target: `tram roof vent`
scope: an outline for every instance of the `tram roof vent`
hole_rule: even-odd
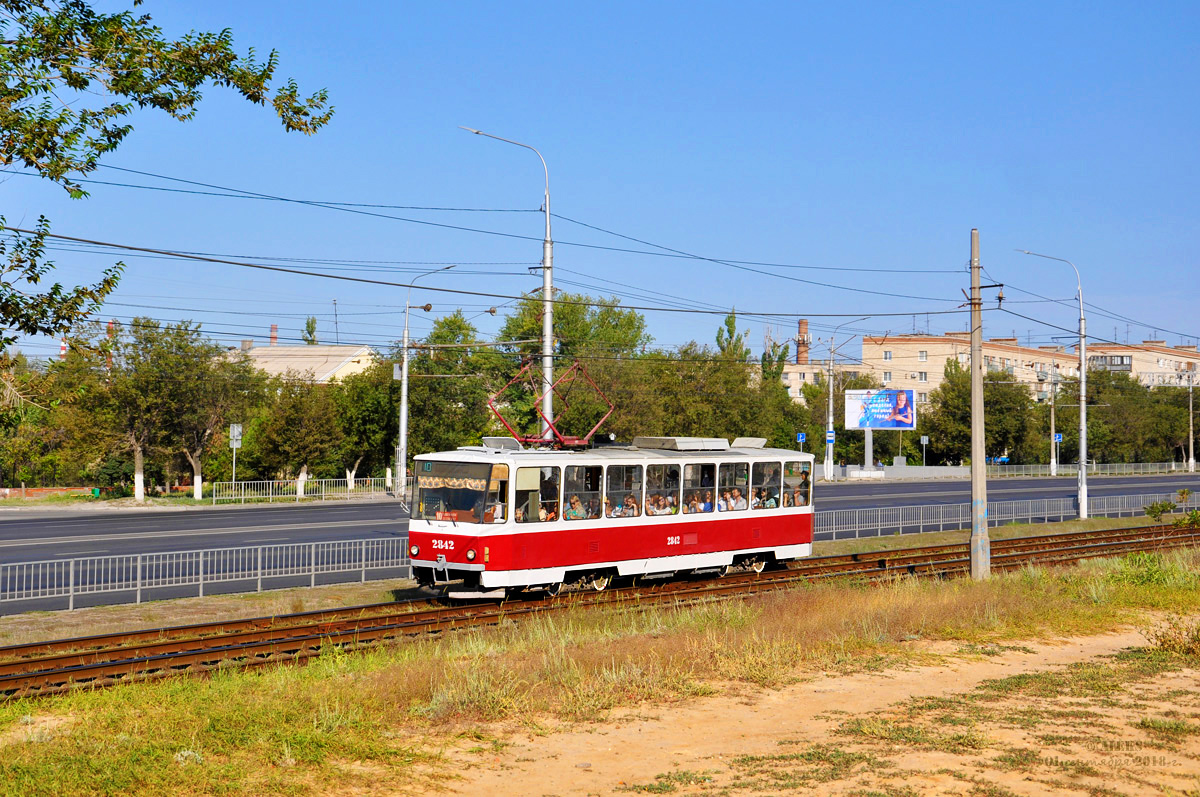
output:
[[[511,437],[482,437],[482,443],[485,448],[503,450],[522,450],[521,444],[515,439]]]
[[[737,437],[730,446],[736,449],[740,448],[745,449],[760,449],[764,448],[767,441],[765,438],[755,437]]]
[[[724,438],[678,437],[634,437],[633,444],[634,448],[682,451],[726,450],[730,448],[728,440]]]

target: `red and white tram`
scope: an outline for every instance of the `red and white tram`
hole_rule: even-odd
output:
[[[485,438],[484,445],[419,456],[415,460],[415,489],[409,535],[410,557],[418,583],[431,586],[458,582],[450,597],[496,597],[528,587],[557,592],[565,583],[604,589],[615,576],[663,576],[691,572],[724,572],[739,566],[761,571],[765,566],[810,555],[813,530],[812,483],[813,455],[765,447],[762,438],[738,438],[731,444],[723,438],[635,438],[633,445],[576,450],[524,449],[512,438]]]

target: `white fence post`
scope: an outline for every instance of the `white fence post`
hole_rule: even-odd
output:
[[[310,587],[315,587],[316,563],[316,543],[310,543]]]
[[[256,591],[261,592],[262,590],[262,559],[263,549],[261,545],[257,549],[256,564],[257,576]]]
[[[142,554],[138,554],[136,563],[137,571],[136,603],[140,604],[142,601]]]
[[[360,551],[361,550],[360,556],[361,568],[361,583],[365,583],[366,579],[366,566],[367,542],[365,539],[361,541]]]
[[[75,581],[75,568],[76,562],[75,558],[70,560],[69,575],[69,603],[68,610],[74,610]]]
[[[204,597],[204,551],[199,551],[199,597]]]

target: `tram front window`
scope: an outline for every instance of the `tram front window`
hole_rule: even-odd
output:
[[[463,463],[422,461],[417,463],[415,504],[413,516],[421,519],[451,521],[458,523],[482,523],[488,508],[488,487],[493,475],[492,466],[486,463]],[[493,496],[493,502],[500,497]]]

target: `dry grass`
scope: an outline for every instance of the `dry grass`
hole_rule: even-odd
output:
[[[813,552],[816,556],[892,550],[911,547],[956,544],[965,544],[969,542],[970,530],[961,530],[915,534],[893,534],[870,538],[815,542]],[[1152,525],[1152,521],[1145,517],[1124,518],[1093,518],[1041,524],[1013,523],[989,529],[989,537],[993,540],[1062,533],[1136,527]]]
[[[271,667],[218,673],[206,681],[183,678],[33,702],[0,704],[0,735],[7,734],[0,760],[0,780],[9,791],[27,794],[320,793],[335,783],[343,789],[408,785],[426,769],[413,764],[429,760],[428,741],[487,722],[511,720],[536,733],[547,723],[601,720],[614,707],[647,703],[664,704],[723,689],[774,688],[821,672],[857,670],[923,658],[905,641],[920,638],[984,645],[1010,639],[1094,632],[1137,618],[1144,607],[1193,613],[1200,608],[1200,552],[1177,552],[1128,564],[1096,561],[1075,569],[1028,570],[982,583],[899,580],[876,586],[846,582],[811,586],[741,602],[635,612],[596,609],[565,612],[490,629],[459,632],[444,639],[348,654],[334,651],[305,667]],[[966,746],[967,730],[925,740],[933,746]],[[19,733],[25,716],[49,730],[35,739]],[[875,731],[903,734],[903,727]]]

